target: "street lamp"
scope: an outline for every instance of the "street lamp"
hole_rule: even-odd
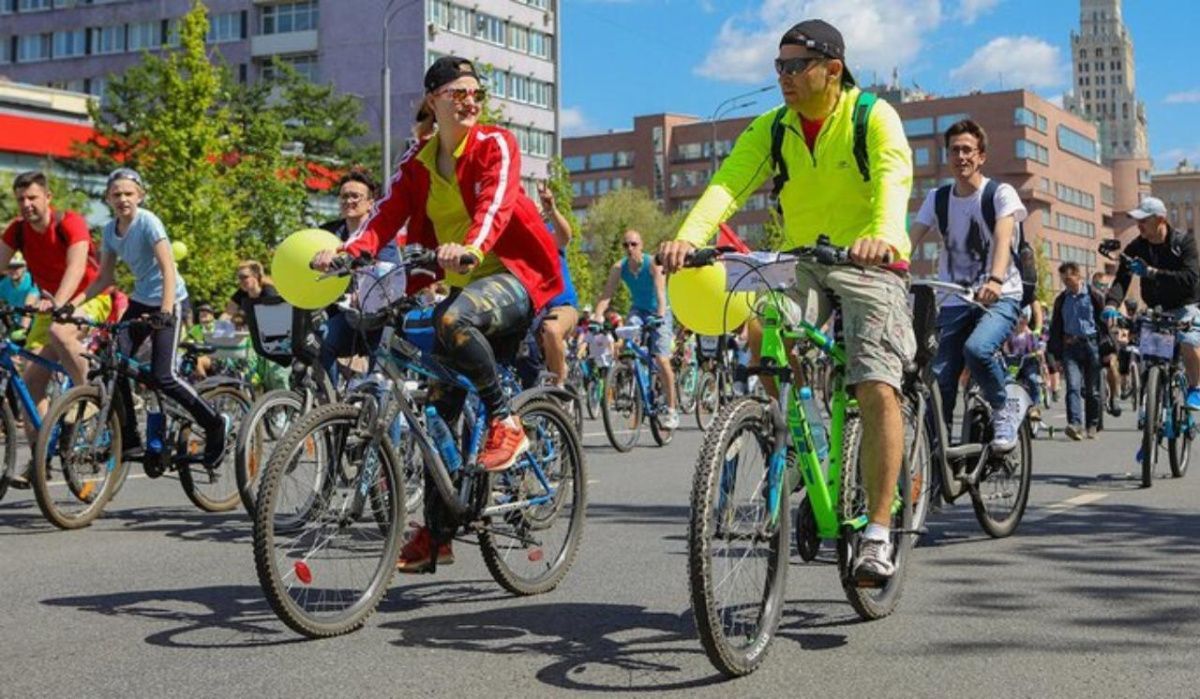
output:
[[[383,153],[382,169],[381,174],[384,185],[384,195],[390,190],[391,172],[391,140],[390,136],[391,122],[391,89],[388,33],[390,23],[401,10],[420,0],[410,0],[402,3],[393,10],[392,6],[396,4],[397,0],[390,0],[383,13],[385,17],[382,27],[382,108],[381,122]]]
[[[717,119],[733,111],[753,105],[757,100],[740,101],[775,89],[776,85],[772,84],[749,92],[733,96],[724,100],[717,105],[709,119],[712,131],[710,147],[711,151],[710,155],[711,171],[710,178],[715,175],[717,168],[716,142],[717,138]]]

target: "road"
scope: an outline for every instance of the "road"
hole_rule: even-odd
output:
[[[695,637],[687,595],[685,547],[691,469],[702,437],[695,429],[681,430],[672,446],[658,450],[644,433],[641,447],[624,456],[606,446],[599,422],[585,426],[591,500],[580,558],[560,589],[542,597],[513,599],[491,581],[476,551],[458,544],[457,563],[432,576],[398,578],[377,614],[353,635],[321,642],[302,641],[275,619],[260,591],[253,569],[249,522],[241,512],[210,516],[193,509],[174,480],[133,478],[98,523],[83,531],[59,532],[43,521],[28,491],[11,492],[0,505],[0,563],[4,580],[0,616],[0,697],[122,696],[552,696],[589,693],[742,696],[1200,696],[1200,518],[1200,473],[1140,490],[1129,475],[1138,437],[1128,413],[1093,441],[1038,440],[1029,512],[1015,537],[988,540],[963,501],[932,517],[929,535],[917,550],[899,610],[886,620],[862,624],[845,601],[828,557],[806,565],[793,556],[784,621],[769,657],[758,673],[730,684],[714,674]]]

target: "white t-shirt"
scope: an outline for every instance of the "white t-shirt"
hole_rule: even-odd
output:
[[[611,336],[607,333],[603,332],[589,332],[587,338],[589,353],[589,357],[600,367],[608,367],[612,362],[612,350],[613,344]]]
[[[985,282],[991,271],[991,233],[984,222],[981,203],[982,193],[989,178],[984,178],[975,192],[966,198],[957,196],[952,185],[947,214],[948,235],[940,229],[936,213],[936,188],[928,193],[916,217],[917,222],[939,232],[947,242],[939,258],[939,277],[942,281],[967,283],[977,288]],[[1016,225],[1027,219],[1027,211],[1014,188],[1006,183],[1000,183],[995,194],[996,219],[1012,216]],[[1016,242],[1015,239],[1009,265],[1001,291],[1004,297],[1020,298],[1022,294],[1022,280],[1016,264]],[[967,302],[954,296],[946,299],[945,305],[961,305]],[[973,223],[979,237],[973,249],[970,238]],[[987,245],[987,259],[980,259],[980,245]]]

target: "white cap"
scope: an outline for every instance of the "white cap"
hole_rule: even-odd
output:
[[[1127,212],[1130,217],[1140,221],[1153,216],[1167,218],[1167,211],[1165,206],[1161,199],[1153,197],[1145,197],[1141,201],[1138,207]]]

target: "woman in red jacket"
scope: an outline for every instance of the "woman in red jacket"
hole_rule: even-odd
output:
[[[529,446],[521,423],[512,413],[499,381],[492,343],[523,335],[535,313],[562,289],[556,248],[535,204],[521,189],[519,149],[515,137],[505,129],[477,124],[485,92],[471,62],[457,57],[442,57],[429,68],[423,81],[426,92],[418,117],[418,142],[404,155],[387,194],[366,223],[341,249],[351,255],[374,254],[399,234],[399,245],[417,243],[437,251],[438,262],[452,291],[434,310],[439,355],[476,385],[490,418],[489,432],[479,463],[488,471],[508,469]],[[430,565],[432,544],[428,531],[423,529],[404,546],[398,566],[401,571],[418,571]],[[449,421],[462,409],[463,392],[442,387],[434,402],[440,414]],[[327,268],[337,251],[323,251],[314,258],[314,266]],[[453,561],[448,542],[439,546],[438,563]],[[462,265],[465,257],[473,258],[472,264]]]

